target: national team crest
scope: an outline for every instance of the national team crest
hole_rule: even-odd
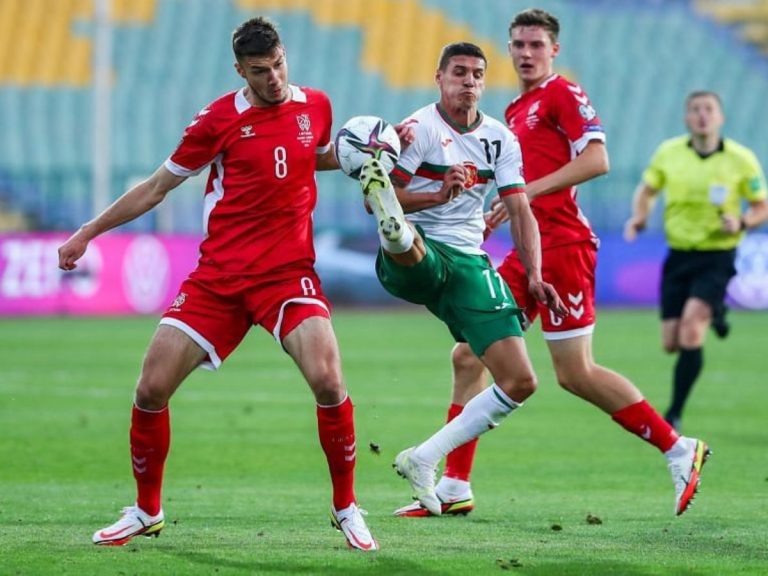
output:
[[[311,124],[310,115],[307,113],[297,114],[296,118],[299,129],[299,133],[296,139],[306,147],[310,147],[314,139],[311,129]]]
[[[309,114],[305,113],[297,115],[296,119],[299,127],[302,132],[309,132],[311,125]]]
[[[529,107],[525,121],[526,125],[529,130],[534,128],[539,122],[538,112],[542,101],[538,100]]]
[[[181,307],[185,302],[187,297],[187,293],[181,292],[177,296],[173,302],[170,307],[171,311],[179,311]]]
[[[478,169],[473,163],[469,161],[465,161],[463,164],[465,169],[465,175],[466,177],[463,186],[466,190],[470,189],[476,185],[478,181]]]

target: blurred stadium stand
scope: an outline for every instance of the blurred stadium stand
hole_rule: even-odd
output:
[[[437,97],[432,77],[441,45],[463,39],[481,44],[489,56],[489,79],[481,109],[498,118],[517,90],[514,73],[506,55],[507,27],[511,15],[528,4],[501,0],[117,0],[113,0],[112,197],[116,197],[138,178],[146,177],[172,151],[185,125],[206,102],[242,85],[231,64],[230,31],[245,18],[264,13],[278,22],[288,51],[291,81],[327,90],[334,103],[336,127],[353,114],[373,113],[395,121]],[[683,132],[683,98],[692,89],[716,89],[724,99],[727,117],[726,133],[754,149],[764,165],[768,165],[768,140],[763,136],[768,122],[768,66],[765,55],[746,39],[753,24],[766,25],[766,2],[539,0],[536,4],[559,15],[563,26],[558,70],[586,87],[607,129],[612,173],[582,188],[580,202],[598,231],[618,231],[628,213],[631,193],[654,148],[664,139]],[[0,211],[6,212],[5,227],[31,227],[42,230],[71,230],[91,216],[93,6],[91,0],[0,0]],[[317,226],[351,235],[372,230],[362,212],[355,183],[339,174],[321,174]],[[199,232],[203,181],[195,180],[173,194],[166,210],[145,216],[125,229]]]
[[[756,45],[764,54],[768,55],[768,0],[698,0],[697,5],[698,10],[713,17],[724,24],[735,26],[742,38]]]

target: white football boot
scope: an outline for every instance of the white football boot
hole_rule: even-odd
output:
[[[361,168],[360,182],[365,200],[375,216],[379,229],[384,237],[390,241],[395,242],[401,238],[407,225],[403,211],[384,167],[380,161],[372,158],[366,161]]]
[[[706,443],[697,439],[681,436],[672,448],[665,454],[675,487],[675,514],[678,516],[684,513],[690,506],[699,487],[701,470],[711,453]]]
[[[94,544],[117,546],[126,544],[131,538],[141,535],[148,537],[153,536],[157,537],[164,527],[164,515],[162,509],[156,516],[150,516],[135,505],[123,508],[121,516],[117,522],[94,533],[92,539]]]
[[[435,491],[435,468],[420,462],[412,455],[415,448],[411,447],[399,453],[396,458],[393,466],[398,474],[408,480],[413,490],[415,496],[432,515],[439,516],[442,514],[442,504]]]
[[[363,511],[354,503],[338,512],[331,506],[331,517],[333,527],[342,532],[346,539],[349,547],[364,551],[374,551],[379,549],[379,545],[370,532],[363,517]]]

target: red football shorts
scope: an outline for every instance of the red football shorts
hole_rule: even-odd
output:
[[[533,322],[537,316],[541,315],[542,331],[546,340],[559,340],[592,333],[595,321],[595,307],[594,303],[595,287],[596,248],[590,241],[556,247],[542,253],[542,274],[543,280],[553,285],[571,313],[565,318],[557,318],[544,304],[537,301],[528,291],[528,278],[515,250],[508,254],[498,271],[510,287],[517,305],[524,310],[529,320]]]
[[[253,325],[259,325],[271,333],[280,342],[306,318],[317,316],[330,318],[331,305],[322,292],[320,280],[313,269],[297,271],[295,275],[277,280],[269,278],[251,278],[236,276],[212,278],[196,271],[182,283],[177,297],[163,315],[160,324],[171,325],[183,331],[208,353],[208,358],[201,366],[210,369],[216,369],[239,344]]]

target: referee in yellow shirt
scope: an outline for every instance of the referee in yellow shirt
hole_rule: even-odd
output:
[[[665,191],[664,225],[669,251],[663,267],[661,291],[662,342],[665,352],[679,354],[674,369],[672,402],[664,418],[678,430],[685,402],[703,367],[702,349],[708,327],[712,325],[719,337],[726,337],[729,328],[725,318],[724,300],[728,283],[736,273],[735,264],[736,249],[747,230],[757,227],[768,219],[768,207],[765,177],[758,161],[752,151],[732,140],[720,136],[724,118],[721,100],[715,92],[697,91],[687,96],[685,119],[689,134],[665,141],[656,150],[634,194],[631,216],[625,224],[624,237],[631,242],[644,229],[659,191]],[[749,207],[742,213],[745,202]]]

